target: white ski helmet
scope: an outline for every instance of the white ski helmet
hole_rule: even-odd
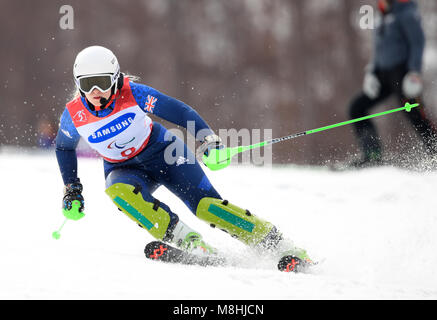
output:
[[[101,46],[90,46],[79,52],[76,57],[73,68],[73,73],[76,85],[84,93],[89,93],[96,87],[102,91],[106,91],[110,89],[114,86],[115,90],[117,89],[117,81],[120,75],[120,69],[118,61],[116,57],[112,51]]]

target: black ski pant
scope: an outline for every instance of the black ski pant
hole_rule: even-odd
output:
[[[413,99],[408,99],[403,95],[402,88],[402,82],[407,70],[405,66],[400,66],[386,71],[376,71],[375,73],[381,84],[379,96],[374,99],[372,99],[362,92],[353,99],[349,107],[349,115],[351,119],[359,118],[369,115],[369,111],[379,103],[393,95],[397,97],[402,107],[406,102],[413,103],[419,103],[420,107],[413,108],[410,112],[404,112],[410,122],[419,134],[429,154],[433,154],[437,153],[437,147],[435,143],[436,131],[431,121],[426,116],[424,111],[425,107],[420,97]],[[372,153],[381,154],[381,142],[376,128],[372,120],[366,120],[354,123],[354,129],[365,158],[369,158]]]

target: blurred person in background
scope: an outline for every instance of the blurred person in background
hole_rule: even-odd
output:
[[[38,124],[38,139],[37,143],[39,148],[44,149],[49,149],[53,147],[56,134],[53,123],[46,119],[41,119]]]
[[[352,119],[368,115],[371,109],[394,94],[399,100],[402,106],[407,102],[420,104],[420,107],[404,113],[421,138],[428,154],[435,155],[437,150],[435,142],[436,132],[432,124],[425,114],[425,108],[421,97],[423,89],[422,70],[423,55],[425,46],[425,38],[418,6],[414,0],[379,0],[378,5],[381,15],[380,24],[375,28],[373,56],[366,68],[362,92],[354,98],[349,107],[349,114]],[[360,168],[379,165],[383,164],[381,141],[374,123],[370,120],[354,123],[355,132],[359,141],[359,145],[363,153],[362,158],[353,162],[350,166]]]

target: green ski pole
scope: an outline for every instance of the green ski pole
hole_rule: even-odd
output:
[[[60,228],[52,233],[52,237],[57,240],[61,237],[61,234],[60,233],[63,227],[68,220],[66,217]]]
[[[220,149],[212,149],[207,157],[205,154],[203,157],[203,161],[208,168],[214,171],[222,169],[228,166],[231,162],[232,157],[242,152],[253,149],[262,147],[289,140],[314,133],[328,130],[334,128],[377,117],[404,110],[410,112],[412,108],[419,106],[419,104],[411,104],[407,102],[403,107],[390,110],[366,116],[330,125],[310,130],[305,131],[290,135],[254,144],[246,146],[231,147]]]
[[[76,221],[82,218],[85,214],[82,212],[80,212],[80,205],[81,207],[80,201],[76,200],[72,201],[72,205],[71,209],[63,209],[63,214],[65,217],[65,219],[60,228],[52,233],[52,237],[57,240],[61,237],[60,233],[62,229],[68,220],[72,220]]]

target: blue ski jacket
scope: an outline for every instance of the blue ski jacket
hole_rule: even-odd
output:
[[[416,2],[412,0],[394,0],[389,11],[382,15],[381,22],[375,31],[373,60],[371,64],[374,70],[388,70],[400,65],[406,65],[408,71],[414,71],[421,72],[422,66],[423,55],[425,44],[425,38],[421,23],[421,19],[418,6]]]

